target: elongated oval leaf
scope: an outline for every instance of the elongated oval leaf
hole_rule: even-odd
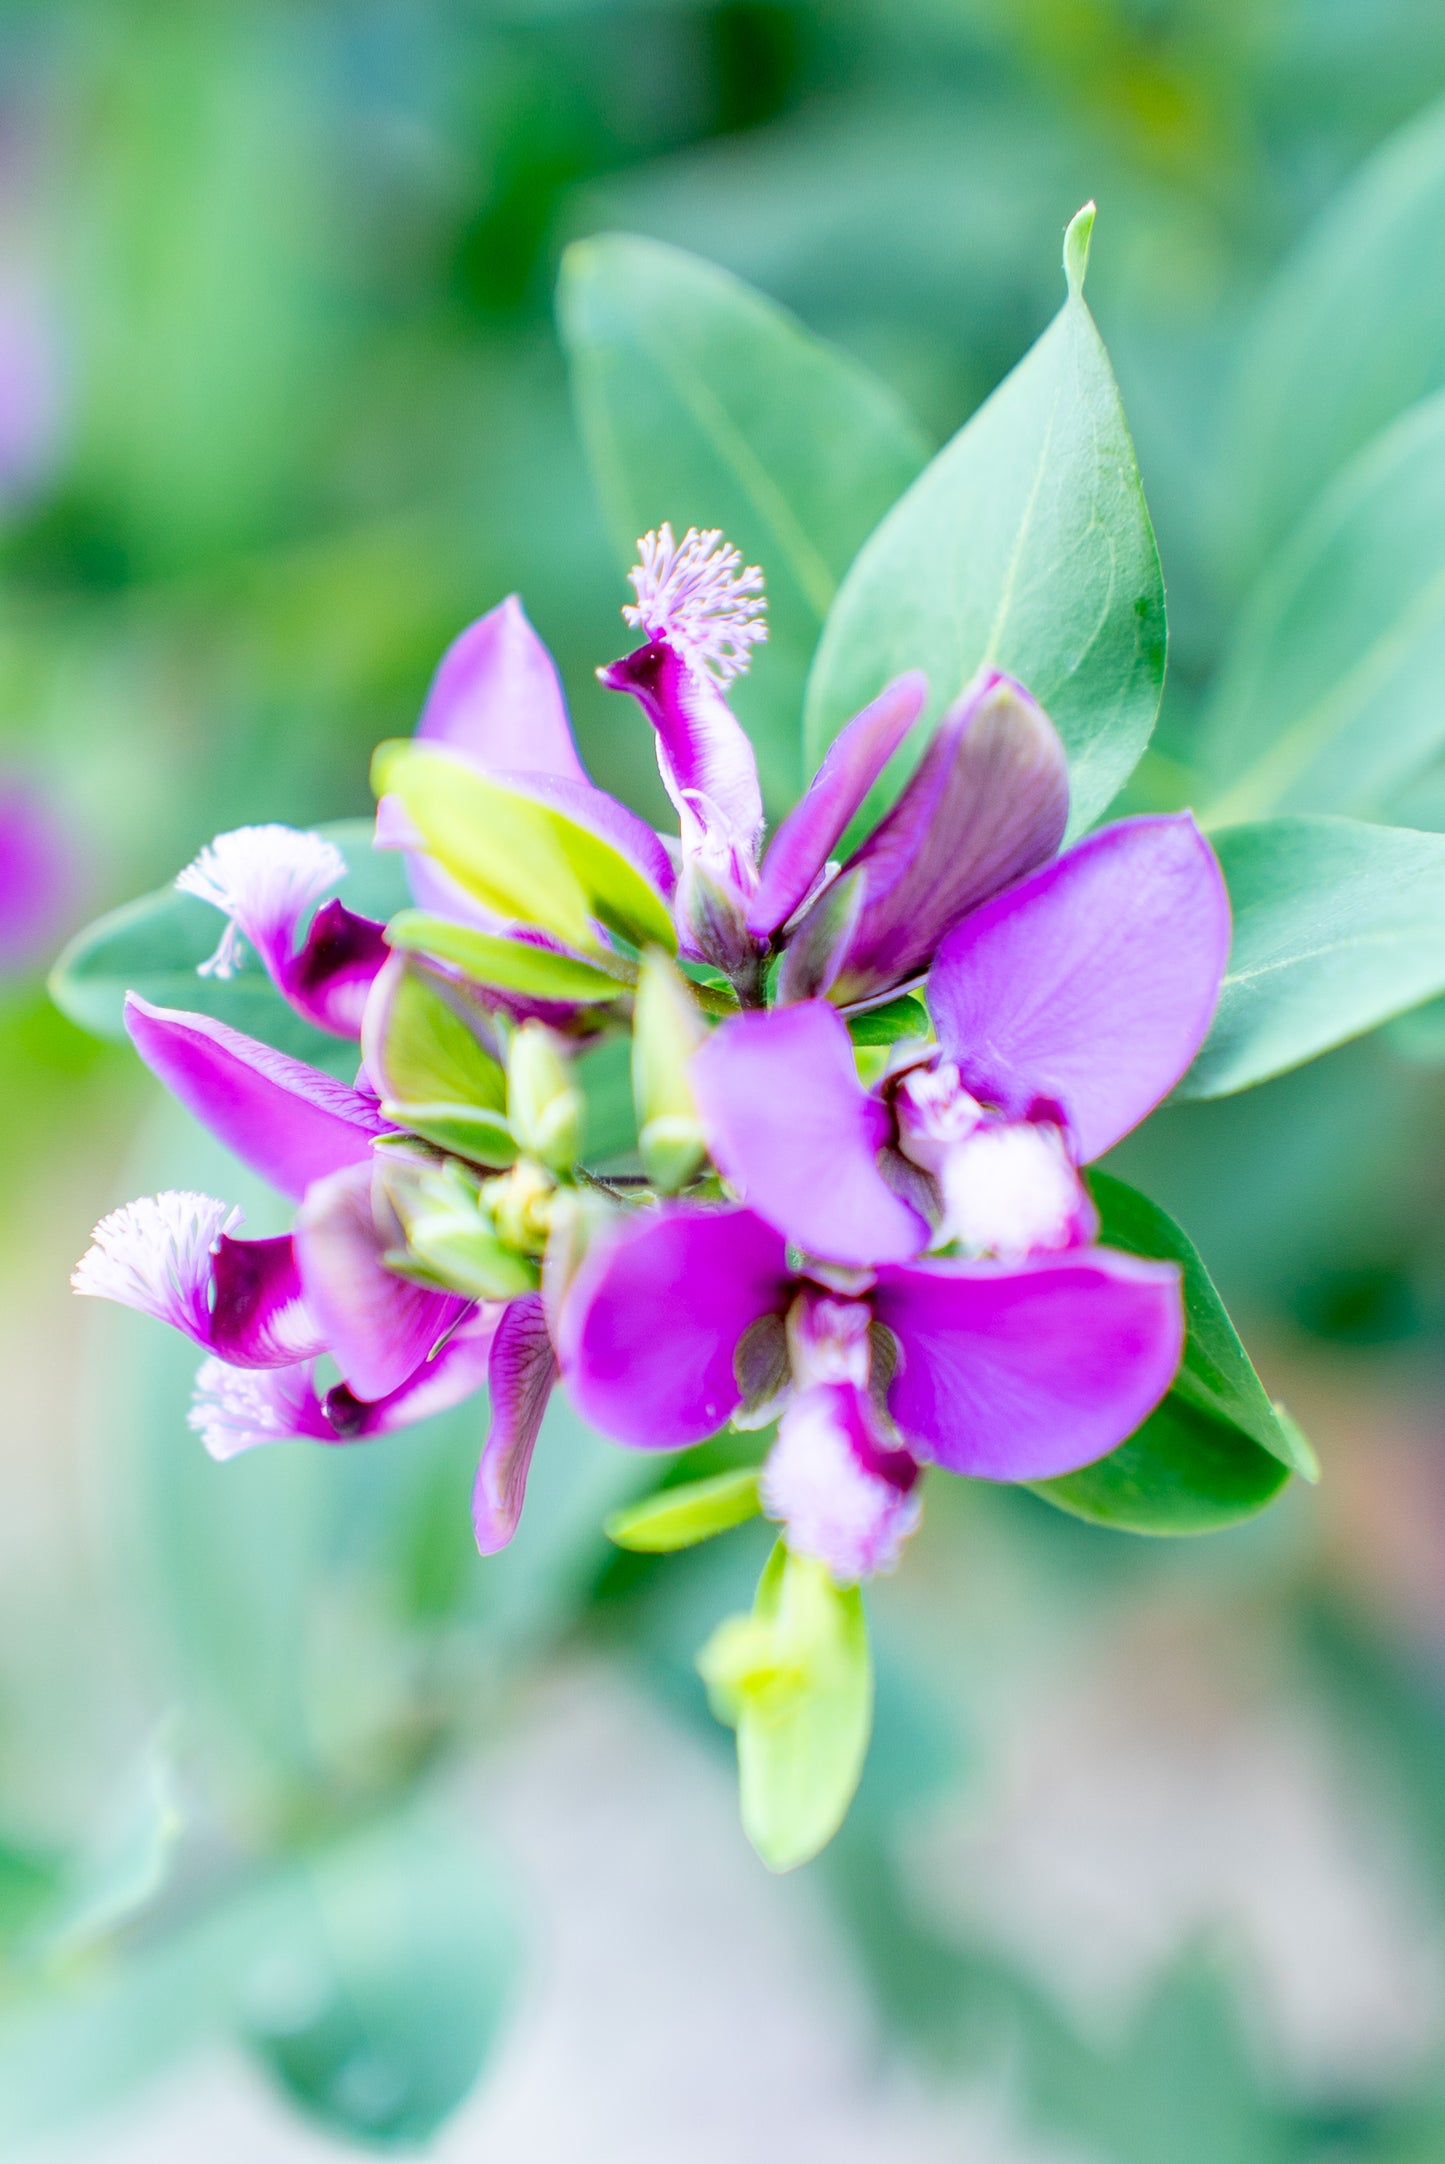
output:
[[[1297,1427],[1270,1402],[1196,1250],[1178,1225],[1145,1196],[1109,1175],[1094,1170],[1088,1181],[1100,1214],[1100,1242],[1132,1254],[1176,1262],[1181,1268],[1186,1317],[1186,1344],[1179,1372],[1166,1399],[1123,1446],[1076,1473],[1035,1484],[1035,1492],[1072,1513],[1121,1530],[1155,1534],[1190,1534],[1223,1528],[1254,1514],[1273,1498],[1293,1470],[1313,1480],[1318,1469]]]
[[[77,934],[58,959],[50,979],[51,996],[69,1018],[96,1036],[125,1041],[124,998],[133,989],[154,1004],[207,1014],[310,1063],[350,1075],[356,1070],[355,1046],[318,1030],[298,1017],[276,991],[255,958],[248,953],[238,973],[229,979],[197,975],[198,965],[213,954],[225,922],[214,908],[169,886],[112,911]],[[345,821],[318,829],[341,849],[349,868],[338,894],[354,912],[382,921],[407,899],[400,858],[373,850],[371,821]]]
[[[662,1553],[690,1547],[747,1521],[759,1512],[758,1476],[755,1469],[745,1469],[666,1489],[610,1516],[603,1527],[609,1538],[622,1548],[645,1553]]]
[[[1217,1014],[1206,1042],[1175,1093],[1188,1099],[1224,1096],[1283,1072],[1445,991],[1445,836],[1322,816],[1300,815],[1235,827],[1212,837],[1229,888],[1235,923],[1231,951]]]
[[[382,1104],[385,1115],[418,1137],[485,1167],[501,1169],[515,1162],[518,1145],[505,1118],[494,1110],[442,1101],[417,1103],[388,1099]]]
[[[1413,409],[1355,459],[1316,506],[1246,610],[1229,652],[1204,727],[1202,755],[1220,793],[1210,808],[1211,822],[1230,823],[1284,810],[1382,814],[1401,787],[1415,778],[1445,747],[1445,704],[1438,691],[1445,668],[1445,393]]]
[[[1157,714],[1165,657],[1164,595],[1158,557],[1115,380],[1082,292],[1092,206],[1073,221],[1066,241],[1067,303],[1042,338],[925,471],[864,546],[830,611],[808,686],[806,736],[809,758],[816,761],[844,722],[904,668],[926,669],[935,719],[982,665],[999,666],[1021,679],[1054,719],[1070,756],[1073,834],[1089,826],[1122,786],[1145,748]]]
[[[1440,275],[1440,237],[1445,228],[1445,106],[1435,104],[1367,162],[1295,249],[1270,286],[1243,352],[1228,433],[1227,460],[1233,499],[1228,557],[1245,573],[1292,528],[1323,487],[1366,442],[1421,397],[1445,384],[1445,282]]]
[[[630,566],[639,536],[668,519],[676,530],[716,527],[768,576],[769,643],[734,693],[737,710],[755,742],[766,799],[776,816],[793,802],[804,783],[799,718],[808,663],[841,578],[865,537],[920,470],[929,448],[891,392],[857,364],[810,335],[790,315],[731,275],[676,248],[634,235],[607,234],[575,244],[564,259],[557,303],[581,427],[619,560]]]
[[[614,1000],[627,989],[624,982],[580,959],[523,941],[483,932],[476,928],[420,911],[403,911],[389,924],[387,938],[394,948],[422,953],[454,964],[476,983],[538,999],[587,1004]]]

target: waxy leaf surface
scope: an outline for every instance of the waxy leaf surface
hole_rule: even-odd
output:
[[[1117,386],[1081,289],[1092,212],[1081,212],[1066,237],[1067,302],[1041,339],[927,468],[860,551],[829,615],[807,688],[806,750],[813,763],[849,718],[905,668],[926,671],[935,720],[982,666],[996,666],[1018,677],[1051,717],[1069,753],[1073,835],[1092,824],[1128,777],[1148,742],[1159,704],[1165,657],[1164,593],[1158,557]],[[909,743],[898,759],[917,758],[922,743]]]

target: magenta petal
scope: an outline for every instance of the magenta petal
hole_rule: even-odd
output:
[[[509,1304],[493,1338],[489,1371],[491,1421],[474,1484],[472,1502],[473,1523],[478,1549],[487,1556],[508,1545],[518,1526],[533,1449],[559,1371],[540,1295],[525,1295]]]
[[[705,848],[720,859],[731,852],[750,862],[762,830],[763,811],[755,757],[749,740],[716,683],[704,670],[691,668],[671,646],[658,640],[599,671],[600,680],[609,688],[634,694],[656,731],[659,766],[664,785],[680,816],[684,844]]]
[[[368,1099],[340,1082],[209,1017],[156,1007],[132,992],[125,1001],[126,1026],[143,1060],[191,1113],[243,1161],[287,1195],[298,1200],[312,1182],[347,1165],[369,1158],[374,1137],[393,1130]]]
[[[223,1234],[217,1242],[212,1267],[212,1299],[206,1343],[227,1365],[256,1368],[282,1367],[314,1358],[326,1349],[326,1341],[306,1306],[291,1236],[242,1241]]]
[[[889,1410],[909,1446],[959,1474],[1004,1481],[1038,1480],[1074,1470],[1113,1449],[1130,1435],[1169,1389],[1183,1350],[1184,1318],[1177,1268],[1098,1248],[1019,1266],[942,1261],[882,1270],[872,1295],[875,1316],[896,1336],[902,1359],[888,1396]]]
[[[399,1387],[376,1400],[362,1400],[344,1383],[329,1389],[323,1402],[331,1440],[350,1441],[391,1432],[446,1411],[477,1393],[486,1383],[491,1348],[504,1308],[492,1302],[465,1317],[447,1336],[439,1351],[423,1360]]]
[[[945,715],[914,774],[892,810],[848,861],[844,871],[862,870],[867,885],[857,930],[831,996],[839,1005],[869,997],[925,969],[946,934],[973,908],[1052,857],[1062,840],[1068,812],[1067,762],[1062,745],[1048,718],[1020,685],[994,672],[979,679]]]
[[[929,1230],[923,1219],[889,1187],[878,1168],[878,1153],[891,1134],[889,1115],[859,1082],[847,1025],[826,1002],[812,1001],[772,1011],[744,1014],[723,1022],[693,1058],[689,1075],[713,1160],[746,1205],[807,1253],[831,1261],[865,1266],[912,1257],[928,1243]]]
[[[336,898],[323,904],[316,913],[300,950],[277,970],[277,984],[291,1004],[315,1026],[347,1038],[358,1039],[368,991],[388,956],[382,924],[354,913]]]
[[[296,1253],[305,1297],[347,1385],[357,1398],[377,1401],[404,1385],[466,1309],[465,1300],[418,1286],[393,1273],[381,1259],[390,1247],[401,1242],[400,1229],[379,1221],[373,1202],[373,1170],[369,1163],[350,1166],[309,1188],[298,1215],[295,1235]]]
[[[800,907],[825,867],[829,856],[870,789],[921,713],[927,694],[927,678],[915,670],[893,680],[875,700],[844,727],[829,748],[805,795],[777,828],[763,861],[760,884],[749,914],[749,927],[760,939],[769,937]]]
[[[741,1400],[733,1359],[742,1333],[760,1314],[782,1311],[790,1283],[783,1238],[746,1210],[681,1206],[628,1219],[590,1249],[561,1305],[556,1344],[564,1380],[578,1412],[603,1432],[638,1448],[670,1449],[702,1440],[724,1425]]]
[[[464,631],[446,651],[436,671],[416,732],[417,738],[444,744],[484,771],[522,770],[587,781],[572,738],[563,692],[554,663],[527,618],[519,600],[514,594]]]
[[[941,949],[929,982],[928,1002],[942,1044],[971,1090],[1019,1117],[1039,1096],[1056,1101],[1068,1115],[1079,1162],[1088,1162],[1119,1140],[1165,1095],[1190,1065],[1212,1019],[1229,950],[1230,918],[1226,889],[1210,846],[1188,814],[1123,821],[1088,837],[1059,862],[989,903],[957,928]]]

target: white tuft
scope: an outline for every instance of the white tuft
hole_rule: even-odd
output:
[[[93,1244],[74,1269],[70,1283],[77,1293],[112,1300],[161,1319],[195,1337],[204,1337],[209,1323],[208,1299],[216,1241],[241,1222],[241,1210],[195,1192],[168,1191],[134,1201],[105,1216],[93,1231]]]
[[[825,1564],[839,1583],[851,1583],[895,1568],[903,1543],[921,1521],[921,1502],[916,1490],[907,1493],[869,1471],[860,1461],[839,1418],[833,1390],[817,1387],[803,1391],[783,1414],[776,1441],[760,1476],[760,1495],[764,1512],[784,1525],[789,1548]]]
[[[1040,1122],[982,1124],[947,1152],[941,1172],[947,1231],[969,1253],[1017,1261],[1031,1253],[1058,1250],[1068,1245],[1085,1198],[1063,1134],[1058,1127]]]
[[[215,953],[199,966],[198,974],[230,978],[240,964],[239,937],[244,935],[268,963],[289,958],[296,928],[303,913],[346,874],[346,860],[336,845],[319,834],[276,824],[243,827],[217,836],[175,880],[176,888],[218,907],[230,920]]]
[[[258,1445],[289,1439],[305,1433],[304,1406],[312,1394],[309,1365],[263,1370],[236,1367],[210,1356],[198,1368],[188,1423],[213,1459],[224,1461]]]
[[[762,571],[757,566],[743,568],[739,550],[724,543],[721,531],[690,528],[678,544],[668,522],[641,538],[638,544],[640,561],[628,576],[638,598],[622,609],[626,622],[675,648],[691,667],[708,670],[719,683],[727,684],[749,667],[751,646],[767,639]]]

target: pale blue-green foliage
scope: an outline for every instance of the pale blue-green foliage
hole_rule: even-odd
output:
[[[634,563],[638,536],[668,520],[675,530],[721,528],[747,561],[764,566],[768,593],[768,644],[734,699],[757,747],[765,794],[776,815],[797,798],[805,776],[798,720],[809,661],[842,579],[862,542],[924,463],[927,442],[884,383],[815,337],[760,293],[695,257],[638,236],[612,234],[575,244],[564,260],[557,306],[580,420],[619,564]]]
[[[981,668],[1001,668],[1019,677],[1050,714],[1070,755],[1071,831],[1089,827],[1131,775],[1152,731],[1164,674],[1164,593],[1158,557],[1117,387],[1082,291],[1093,219],[1092,206],[1071,224],[1066,252],[1068,298],[1051,328],[898,503],[859,555],[829,615],[808,686],[807,743],[816,759],[845,720],[905,667],[926,669],[935,718]]]

